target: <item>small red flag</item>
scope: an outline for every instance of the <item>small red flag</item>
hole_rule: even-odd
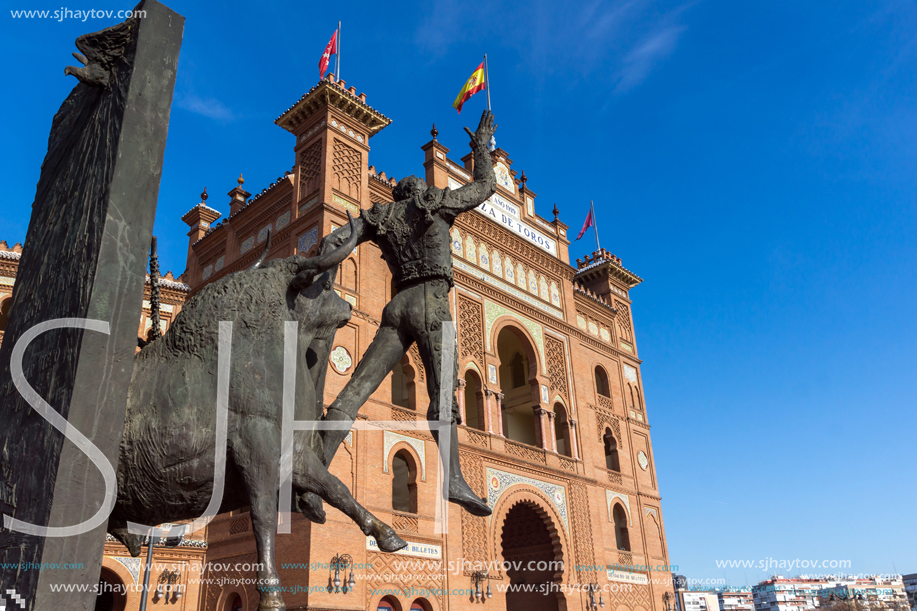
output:
[[[575,241],[576,241],[583,237],[584,234],[588,228],[593,227],[595,224],[592,209],[591,207],[584,224]]]
[[[333,35],[325,49],[319,63],[320,75],[320,79],[323,79],[330,60],[330,56],[337,53],[337,31],[336,29]]]

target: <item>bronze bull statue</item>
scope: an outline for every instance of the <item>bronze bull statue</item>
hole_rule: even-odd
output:
[[[126,545],[133,556],[139,555],[142,536],[128,531],[128,522],[151,525],[197,518],[206,510],[214,491],[218,373],[219,321],[232,321],[232,330],[224,486],[220,513],[249,506],[260,566],[258,571],[259,609],[284,609],[274,558],[274,541],[279,509],[287,511],[295,507],[279,508],[285,322],[298,322],[295,399],[295,420],[321,420],[325,357],[309,368],[307,352],[313,340],[328,338],[351,318],[351,306],[332,289],[336,267],[355,246],[357,231],[352,231],[350,240],[331,252],[311,258],[299,256],[264,263],[267,249],[250,269],[233,273],[206,286],[186,303],[167,332],[142,348],[135,358],[117,476],[118,496],[107,530]],[[407,545],[395,532],[356,502],[348,489],[321,464],[321,439],[316,431],[301,431],[294,439],[292,482],[293,498],[312,492],[353,519],[366,535],[373,535],[382,551],[397,551]],[[302,512],[313,520],[317,512],[303,506]]]

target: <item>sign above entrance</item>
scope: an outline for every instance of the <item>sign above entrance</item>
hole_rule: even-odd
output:
[[[648,577],[644,574],[608,569],[607,571],[607,577],[609,581],[634,584],[647,585],[649,582]]]
[[[413,542],[408,542],[408,546],[393,553],[401,555],[413,556],[434,559],[442,559],[442,547],[440,546],[423,543]],[[366,536],[366,549],[373,551],[380,551],[376,541],[372,536]]]

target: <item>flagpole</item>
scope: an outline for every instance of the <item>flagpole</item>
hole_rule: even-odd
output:
[[[487,55],[485,52],[484,57],[485,85],[485,87],[487,94],[487,108],[489,112],[491,109],[490,90],[489,79],[489,75],[487,59]]]
[[[340,66],[341,44],[341,20],[338,24],[337,39],[336,67],[336,73],[335,77],[336,81],[340,82]]]
[[[595,234],[597,246],[597,250],[600,250],[599,239],[597,231],[597,223],[595,214],[594,209],[594,204],[591,199],[590,206],[593,222],[593,226]]]

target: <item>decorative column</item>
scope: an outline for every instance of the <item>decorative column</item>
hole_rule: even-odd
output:
[[[502,403],[505,396],[504,394],[499,392],[495,392],[497,411],[497,427],[499,436],[505,437],[503,430],[503,419],[502,415],[503,409]]]
[[[547,416],[546,418],[547,411],[539,405],[533,405],[533,412],[538,421],[538,425],[537,429],[540,433],[540,437],[539,441],[542,449],[549,450],[547,439]]]
[[[458,393],[457,400],[458,405],[461,419],[463,424],[467,424],[466,420],[465,403],[465,394],[466,380],[462,379],[458,379],[457,389]]]
[[[571,448],[571,454],[574,460],[579,460],[578,452],[577,447],[577,420],[568,417],[569,431],[570,440]]]
[[[485,428],[488,433],[493,434],[493,421],[491,409],[491,396],[496,393],[489,388],[484,390],[484,408]]]
[[[549,410],[545,410],[548,417],[548,424],[549,444],[548,444],[555,454],[557,453],[555,421],[556,413]]]

